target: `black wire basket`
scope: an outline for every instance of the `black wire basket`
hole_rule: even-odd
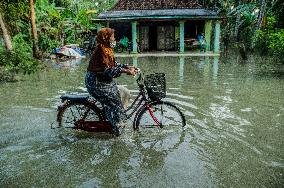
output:
[[[146,75],[144,82],[145,84],[149,99],[153,101],[157,101],[161,100],[161,99],[166,97],[166,83],[165,74],[163,73],[153,73],[155,74]]]

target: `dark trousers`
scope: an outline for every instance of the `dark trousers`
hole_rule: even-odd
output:
[[[114,131],[115,130],[117,129],[117,124],[121,121],[127,118],[123,108],[120,96],[119,91],[115,82],[113,81],[109,81],[105,82],[102,80],[97,78],[99,76],[92,72],[87,72],[86,76],[85,77],[85,81],[86,87],[91,96],[92,96],[101,103],[104,107],[105,114],[107,119],[110,123]]]

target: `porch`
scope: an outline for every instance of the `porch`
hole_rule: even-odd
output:
[[[183,53],[176,52],[172,51],[162,51],[158,52],[151,52],[133,53],[115,53],[115,56],[118,57],[217,57],[221,55],[219,53],[215,53],[212,51],[201,52],[195,51],[186,51]]]
[[[173,1],[154,1],[151,3],[141,3],[141,1],[135,0],[119,0],[115,6],[109,10],[100,13],[96,19],[94,19],[94,23],[97,24],[97,31],[102,27],[110,27],[116,29],[116,37],[118,41],[123,37],[127,37],[131,44],[131,53],[137,53],[140,51],[145,52],[166,51],[183,53],[191,50],[194,46],[198,46],[201,37],[206,43],[202,43],[204,51],[212,51],[215,53],[219,53],[220,34],[220,18],[216,12],[207,9],[203,7],[196,1],[181,1],[173,3]]]

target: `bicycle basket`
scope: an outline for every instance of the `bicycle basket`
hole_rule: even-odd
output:
[[[151,99],[149,100],[156,101],[161,100],[161,99],[166,97],[166,83],[165,74],[163,73],[153,73],[155,74],[146,75],[144,83],[145,83],[146,88],[148,95],[148,97]]]

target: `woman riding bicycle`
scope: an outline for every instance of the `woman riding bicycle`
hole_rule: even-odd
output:
[[[112,127],[113,134],[117,136],[121,134],[120,133],[118,127],[118,123],[126,119],[126,115],[123,107],[117,85],[113,78],[119,77],[123,73],[130,75],[135,75],[138,71],[133,67],[121,64],[120,65],[115,62],[114,54],[113,49],[116,44],[114,36],[114,29],[108,28],[104,28],[99,31],[96,39],[97,45],[90,59],[85,80],[86,87],[91,96],[98,100],[102,105],[103,103],[106,116]]]

